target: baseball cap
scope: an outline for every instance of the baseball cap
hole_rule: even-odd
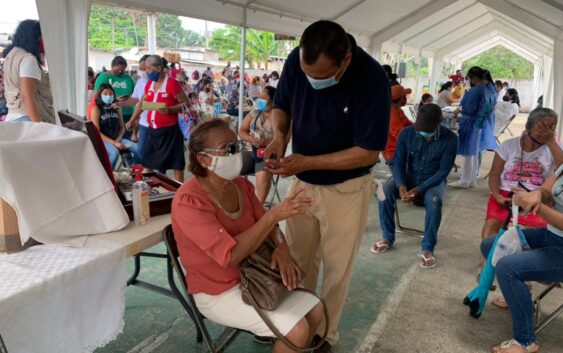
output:
[[[391,99],[394,101],[399,99],[407,94],[406,91],[403,86],[399,85],[395,85],[391,87]]]

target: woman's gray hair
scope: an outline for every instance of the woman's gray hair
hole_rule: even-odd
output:
[[[162,69],[164,69],[164,63],[162,57],[158,55],[151,55],[147,57],[145,61],[145,64],[151,65],[155,67],[159,67]]]
[[[533,110],[532,110],[529,115],[525,126],[527,130],[529,130],[533,128],[538,122],[546,118],[554,118],[557,122],[558,118],[558,114],[553,110],[549,108],[537,108]]]

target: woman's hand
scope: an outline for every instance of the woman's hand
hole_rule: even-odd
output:
[[[526,191],[521,189],[514,189],[514,195],[512,199],[514,203],[523,209],[527,213],[537,214],[542,204],[542,195],[541,190],[538,189],[531,192]]]
[[[163,108],[159,108],[157,111],[162,114],[167,115],[172,113],[172,111],[170,107],[166,106]]]
[[[280,272],[282,279],[283,283],[290,291],[296,289],[301,279],[301,271],[295,262],[290,255],[289,246],[285,243],[280,243],[274,251],[272,255],[271,266],[272,269],[278,268]]]
[[[274,218],[276,222],[283,220],[296,215],[302,215],[306,213],[313,205],[313,199],[310,197],[302,197],[298,196],[306,189],[302,188],[296,192],[292,195],[287,197],[279,204],[270,210],[269,212]]]

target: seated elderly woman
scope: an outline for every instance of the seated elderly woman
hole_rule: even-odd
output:
[[[279,268],[284,283],[290,291],[296,288],[300,278],[300,270],[289,254],[289,248],[277,226],[278,222],[294,215],[305,214],[312,205],[312,199],[299,196],[301,190],[288,198],[267,213],[255,196],[252,184],[247,179],[238,176],[242,167],[241,142],[223,119],[214,119],[200,124],[193,132],[189,145],[190,160],[189,167],[194,176],[178,190],[172,205],[172,223],[182,264],[186,271],[188,291],[193,294],[199,310],[206,318],[219,324],[249,331],[259,336],[274,336],[252,306],[243,303],[239,285],[240,281],[239,264],[252,253],[269,237],[277,246],[272,257],[272,266]],[[281,333],[290,341],[300,347],[308,347],[322,318],[322,307],[317,298],[305,292],[293,291],[276,310],[266,313]],[[274,344],[273,353],[294,352],[279,341]]]
[[[252,156],[256,178],[256,193],[260,203],[264,203],[271,187],[272,179],[272,174],[266,171],[263,158],[258,156],[258,150],[267,146],[271,141],[273,137],[273,131],[271,118],[273,102],[276,89],[268,85],[260,94],[256,104],[256,109],[246,115],[239,129],[239,135],[242,140],[252,145],[252,152],[248,151]]]
[[[509,194],[512,189],[521,185],[530,191],[536,189],[545,182],[563,162],[563,152],[555,140],[555,129],[557,122],[557,112],[547,108],[537,108],[530,113],[526,125],[526,129],[520,137],[516,137],[505,141],[499,145],[496,151],[489,175],[489,186],[491,193],[487,209],[486,219],[481,236],[485,238],[497,234],[505,220],[508,212],[504,205],[505,201],[510,201]],[[535,214],[528,215],[519,217],[519,224],[528,227],[545,227],[546,223],[541,217]]]
[[[505,353],[515,353],[538,352],[540,348],[535,334],[534,325],[533,304],[525,281],[563,282],[563,167],[559,167],[554,176],[550,177],[542,186],[531,192],[527,192],[522,189],[517,189],[512,200],[527,213],[536,214],[546,220],[548,227],[523,229],[523,233],[532,250],[514,254],[501,258],[496,265],[496,274],[500,287],[505,298],[512,316],[513,338],[493,348],[492,352]],[[481,245],[482,254],[486,257],[491,250],[494,240],[494,236],[484,240]]]

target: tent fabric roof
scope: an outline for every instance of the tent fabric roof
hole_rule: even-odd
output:
[[[46,45],[58,49],[46,54],[49,61],[58,62],[67,71],[72,69],[77,75],[66,82],[59,77],[66,77],[62,69],[52,68],[55,88],[57,108],[67,108],[80,113],[84,112],[85,106],[81,97],[86,78],[79,75],[87,63],[87,49],[79,43],[87,42],[87,19],[92,1],[154,12],[162,12],[259,29],[290,35],[300,35],[309,24],[320,19],[330,19],[339,23],[356,37],[358,43],[378,59],[384,50],[428,57],[431,63],[430,87],[437,81],[444,61],[456,64],[494,45],[502,45],[534,62],[535,82],[533,87],[544,87],[535,92],[544,95],[544,102],[561,113],[563,109],[563,0],[306,0],[83,0],[36,0]],[[61,22],[61,16],[51,16],[51,8],[66,14]],[[74,94],[67,89],[72,82],[76,83]],[[61,36],[69,39],[60,43]],[[563,136],[563,123],[559,131]]]
[[[309,24],[319,19],[329,19],[337,21],[357,37],[359,44],[367,48],[387,41],[397,45],[405,52],[416,54],[427,53],[431,55],[437,52],[448,55],[443,49],[456,50],[450,46],[463,38],[474,34],[482,28],[491,27],[498,31],[497,35],[522,47],[533,48],[537,56],[553,54],[553,39],[563,35],[563,0],[396,0],[392,1],[370,0],[200,0],[161,0],[157,2],[150,0],[105,0],[106,3],[161,12],[170,12],[175,14],[221,22],[241,26],[242,18],[242,10],[245,6],[249,9],[247,23],[248,27],[262,29],[290,35],[300,35]],[[523,56],[523,52],[515,51]]]

